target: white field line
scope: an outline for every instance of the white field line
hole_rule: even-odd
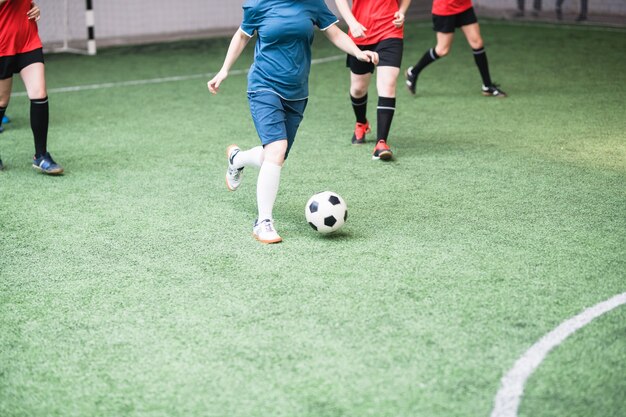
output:
[[[556,328],[544,336],[528,350],[524,354],[507,373],[501,380],[501,386],[496,396],[491,417],[517,417],[517,412],[523,392],[525,383],[551,350],[562,343],[567,337],[588,324],[596,318],[626,303],[626,291],[585,310],[574,317],[562,323]]]
[[[123,81],[64,87],[54,88],[48,90],[48,92],[53,94],[115,88],[172,82],[184,81],[203,78],[212,78],[216,73],[205,73],[201,74],[195,74],[176,76],[148,79]],[[571,29],[593,31],[625,32],[626,29],[622,28],[582,25],[555,24],[535,22],[525,22],[486,20],[480,24],[493,25],[502,25],[529,26],[559,29]],[[346,55],[336,55],[325,58],[315,59],[311,60],[313,65],[334,61],[341,59]],[[429,22],[417,22],[408,24],[414,27],[429,27],[433,25]],[[247,70],[233,70],[228,75],[242,75],[247,73]],[[27,96],[26,90],[11,94],[15,97],[22,97]]]
[[[48,90],[49,94],[77,92],[92,90],[96,90],[134,86],[184,81],[196,79],[206,78],[208,82],[216,73],[204,73],[202,74],[195,74],[146,79],[124,81],[93,84],[54,88]],[[345,57],[345,55],[335,55],[330,57],[315,59],[311,61],[312,65],[325,63],[338,60]],[[240,75],[247,74],[248,70],[231,70],[228,75]],[[26,91],[18,92],[11,95],[19,97],[27,95]]]

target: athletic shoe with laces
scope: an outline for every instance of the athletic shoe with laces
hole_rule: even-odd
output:
[[[240,152],[240,148],[236,145],[233,144],[228,147],[226,151],[227,155],[228,165],[226,173],[226,183],[227,187],[230,191],[234,191],[240,186],[242,178],[243,168],[235,168],[233,165],[233,160],[236,155]]]
[[[366,133],[370,133],[371,131],[370,125],[368,121],[365,122],[367,123],[361,123],[357,122],[355,126],[354,133],[352,139],[352,144],[361,144],[365,143],[365,137]]]
[[[499,85],[494,83],[490,86],[482,86],[482,92],[483,96],[499,97],[503,98],[507,97],[507,94],[499,88]]]
[[[52,158],[49,152],[39,157],[33,157],[33,167],[43,173],[49,175],[61,175],[64,171],[63,167],[55,162]]]
[[[282,241],[282,238],[278,234],[273,225],[273,220],[269,219],[266,219],[259,222],[258,219],[255,222],[253,229],[253,234],[254,238],[263,243],[268,244],[278,243]]]
[[[375,160],[381,159],[382,160],[390,160],[393,154],[391,150],[384,139],[380,139],[377,143],[373,153],[372,159]]]
[[[406,85],[409,91],[412,95],[416,95],[416,89],[417,75],[414,75],[412,71],[414,67],[409,67],[406,72],[405,75],[406,81]]]

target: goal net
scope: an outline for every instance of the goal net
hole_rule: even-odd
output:
[[[38,23],[39,33],[45,50],[49,52],[68,52],[95,55],[96,49],[94,34],[94,18],[91,0],[38,0],[37,4],[41,10],[41,18]]]

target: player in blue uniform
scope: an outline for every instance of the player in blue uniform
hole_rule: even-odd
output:
[[[228,167],[226,174],[226,184],[229,190],[234,191],[240,186],[244,166],[254,166],[260,168],[257,183],[257,195],[258,217],[253,226],[253,236],[262,243],[276,243],[282,241],[274,226],[272,212],[278,191],[282,166],[290,150],[307,104],[308,92],[308,80],[311,62],[311,48],[315,26],[322,30],[331,42],[341,50],[356,57],[359,61],[378,63],[378,55],[374,52],[360,50],[348,36],[336,26],[338,20],[322,0],[246,0],[243,6],[243,22],[231,41],[222,68],[207,85],[211,93],[216,94],[221,84],[251,38],[257,34],[253,64],[249,70],[247,92],[251,115],[262,145],[244,151],[234,144],[227,148]]]

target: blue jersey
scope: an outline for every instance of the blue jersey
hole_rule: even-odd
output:
[[[243,6],[243,20],[240,30],[251,37],[256,33],[258,38],[255,45],[254,62],[248,74],[248,92],[270,91],[287,100],[300,100],[308,97],[308,80],[311,62],[311,46],[314,35],[314,25],[324,30],[338,22],[334,14],[330,11],[323,0],[246,0]]]

